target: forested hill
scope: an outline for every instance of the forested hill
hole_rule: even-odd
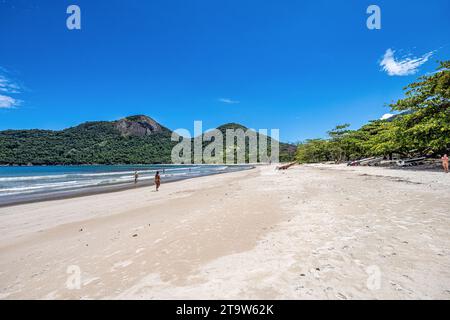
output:
[[[172,131],[146,116],[138,115],[110,122],[103,121],[99,122],[87,122],[74,127],[59,131],[41,130],[12,130],[0,131],[0,165],[24,165],[85,164],[138,164],[171,163],[171,151],[176,142],[171,141]],[[288,156],[293,157],[292,145]]]
[[[0,132],[0,164],[84,164],[151,163],[170,162],[171,148],[175,143],[171,141],[171,131],[147,116],[134,116],[111,122],[87,122],[77,126],[60,131],[36,130],[9,130]]]
[[[296,149],[296,145],[287,143],[279,142],[279,158],[280,162],[291,162],[295,160]],[[226,143],[226,132],[228,129],[235,130],[241,129],[245,132],[250,129],[240,124],[234,123],[229,123],[219,126],[217,129],[223,134],[225,143]],[[269,137],[259,133],[255,131],[258,141],[264,138],[267,142],[267,150],[268,150],[267,154],[270,155],[271,151],[271,144],[274,140]],[[247,163],[249,159],[249,149],[248,140],[246,140],[245,151],[245,159]],[[224,152],[225,150],[225,144],[224,146]],[[224,159],[226,158],[224,155]],[[236,150],[236,143],[235,148]],[[259,156],[258,159],[259,162]]]

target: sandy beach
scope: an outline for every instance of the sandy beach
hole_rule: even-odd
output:
[[[0,299],[325,299],[450,299],[450,174],[335,165],[295,166],[287,171],[279,172],[272,166],[262,166],[251,170],[196,178],[163,185],[158,193],[151,187],[0,208]],[[74,288],[71,282],[79,270],[80,286]]]

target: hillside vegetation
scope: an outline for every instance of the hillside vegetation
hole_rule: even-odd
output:
[[[0,131],[0,165],[52,165],[61,164],[65,165],[86,164],[138,164],[171,163],[171,149],[178,143],[171,141],[172,131],[166,128],[147,116],[137,115],[110,122],[87,122],[74,127],[59,131],[39,130],[12,130]],[[295,156],[295,146],[281,143],[280,146],[282,150],[281,157],[287,161]],[[229,127],[233,129],[233,125],[224,125],[222,129]]]
[[[329,139],[311,139],[299,144],[297,149],[296,158],[300,163],[309,163],[327,161],[339,162],[353,160],[375,156],[382,156],[390,159],[394,153],[404,157],[413,156],[435,156],[449,152],[450,146],[450,61],[441,62],[436,73],[421,77],[415,82],[406,87],[405,98],[390,105],[392,111],[399,114],[389,119],[372,121],[357,130],[349,130],[349,124],[338,125],[328,133]]]

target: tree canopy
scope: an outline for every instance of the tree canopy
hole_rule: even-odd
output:
[[[299,144],[296,156],[298,161],[304,163],[328,161],[341,162],[375,156],[387,156],[395,153],[403,155],[434,155],[448,153],[450,146],[450,61],[441,62],[436,72],[430,75],[423,76],[405,88],[405,97],[390,105],[391,111],[398,114],[389,119],[372,121],[357,130],[349,130],[349,124],[338,125],[328,132],[329,139],[311,139]]]

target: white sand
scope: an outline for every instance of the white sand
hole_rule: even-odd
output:
[[[363,299],[384,298],[388,299],[437,298],[450,299],[450,174],[406,171],[372,168],[316,165],[296,167],[284,172],[276,172],[273,167],[260,167],[254,170],[199,178],[163,185],[160,192],[145,188],[78,198],[30,204],[0,209],[0,298],[75,299],[129,298],[150,299]],[[80,289],[70,287],[74,282],[69,272],[80,270]]]

